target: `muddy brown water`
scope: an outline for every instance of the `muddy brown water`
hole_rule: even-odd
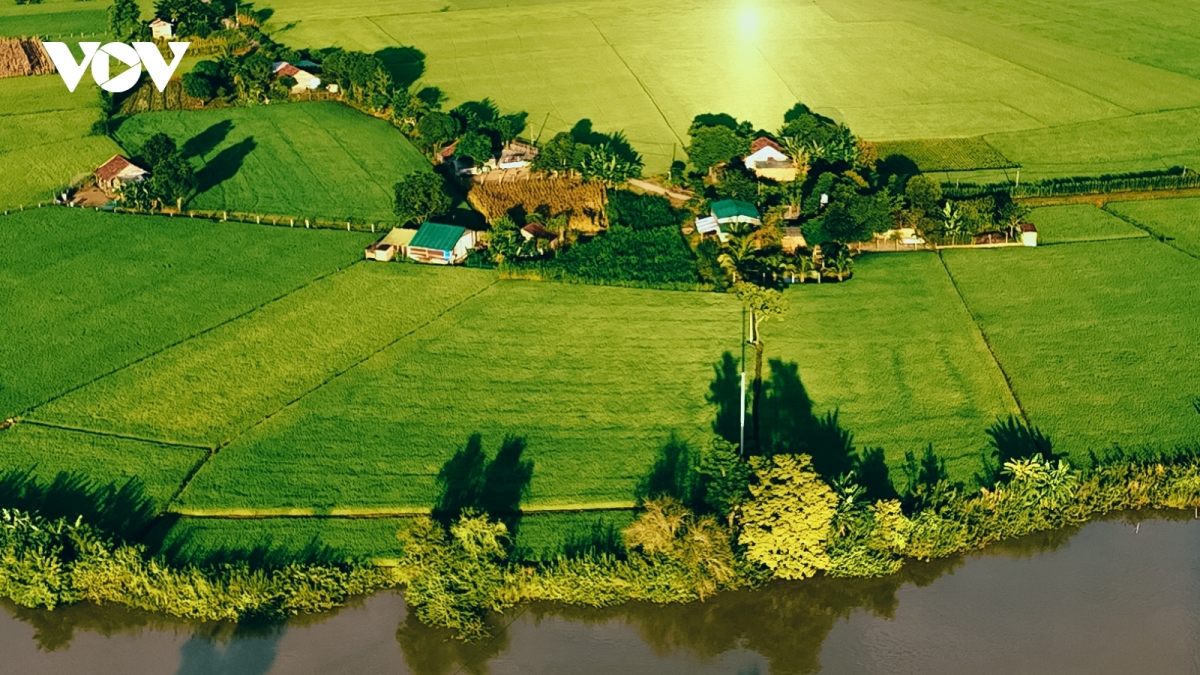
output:
[[[465,646],[408,618],[402,594],[386,593],[362,599],[337,612],[264,627],[190,624],[123,610],[82,605],[50,612],[20,609],[8,604],[0,607],[0,673],[53,674],[274,675],[408,673],[419,675],[617,673],[764,675],[768,673],[1025,674],[1200,673],[1200,524],[1190,513],[1143,520],[1113,520],[1027,538],[959,559],[908,565],[899,576],[873,580],[811,580],[722,595],[707,602],[663,607],[638,603],[600,611],[538,604],[496,617],[494,639]]]

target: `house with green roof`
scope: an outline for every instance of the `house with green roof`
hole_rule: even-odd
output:
[[[477,244],[477,233],[464,227],[430,222],[424,222],[407,246],[406,253],[409,258],[419,262],[448,265],[462,262]]]
[[[724,241],[726,237],[725,233],[721,230],[721,225],[744,224],[755,226],[761,226],[761,219],[756,207],[751,203],[738,200],[729,199],[712,202],[710,210],[710,215],[696,219],[695,228],[701,235],[712,234]]]

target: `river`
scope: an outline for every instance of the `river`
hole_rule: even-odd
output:
[[[619,673],[764,675],[793,673],[1046,674],[1200,673],[1200,521],[1162,514],[1138,523],[1128,517],[1026,538],[961,558],[908,565],[898,576],[871,580],[817,580],[772,584],[763,589],[723,594],[704,603],[669,606],[633,604],[601,611],[537,604],[496,617],[494,639],[465,646],[408,618],[401,593],[385,593],[362,599],[334,613],[303,618],[275,626],[196,625],[118,609],[81,605],[48,612],[3,605],[0,614],[0,672],[27,675],[199,675],[416,674],[484,673],[502,675]]]

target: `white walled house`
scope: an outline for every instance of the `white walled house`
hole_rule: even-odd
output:
[[[289,76],[296,80],[296,84],[291,87],[291,93],[302,93],[308,90],[315,90],[319,88],[321,84],[320,78],[292,64],[285,61],[275,62],[273,69],[274,74],[277,78]]]
[[[174,37],[173,32],[173,24],[160,18],[157,18],[148,25],[151,31],[152,39],[158,40],[161,39],[170,39]]]

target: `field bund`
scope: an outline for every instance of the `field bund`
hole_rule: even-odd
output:
[[[724,358],[740,354],[740,307],[731,295],[497,280],[492,272],[361,261],[371,235],[44,208],[0,218],[0,241],[13,260],[0,271],[0,302],[15,309],[0,328],[0,414],[22,420],[0,434],[0,470],[30,471],[46,480],[65,470],[104,484],[140,477],[158,507],[184,516],[169,540],[197,531],[204,545],[255,544],[256,521],[279,541],[299,545],[317,535],[350,551],[391,557],[396,517],[426,512],[437,497],[436,475],[475,432],[491,456],[507,436],[523,438],[535,471],[523,507],[536,514],[518,537],[531,549],[554,552],[575,529],[620,522],[663,447],[674,438],[698,446],[712,434]],[[1185,216],[1190,199],[1163,202],[1040,209],[1034,216],[1053,243],[1039,248],[868,255],[859,259],[852,282],[793,287],[785,320],[765,326],[768,387],[789,385],[806,400],[793,414],[836,412],[860,448],[882,447],[896,479],[905,454],[932,446],[956,480],[971,481],[988,440],[983,430],[998,418],[1023,414],[1076,462],[1111,445],[1172,445],[1200,438],[1200,418],[1192,407],[1200,366],[1186,355],[1200,350],[1200,260],[1190,251],[1200,218]],[[1161,242],[1133,223],[1156,222],[1177,236]],[[276,520],[207,522],[207,517],[243,518],[287,515]]]

